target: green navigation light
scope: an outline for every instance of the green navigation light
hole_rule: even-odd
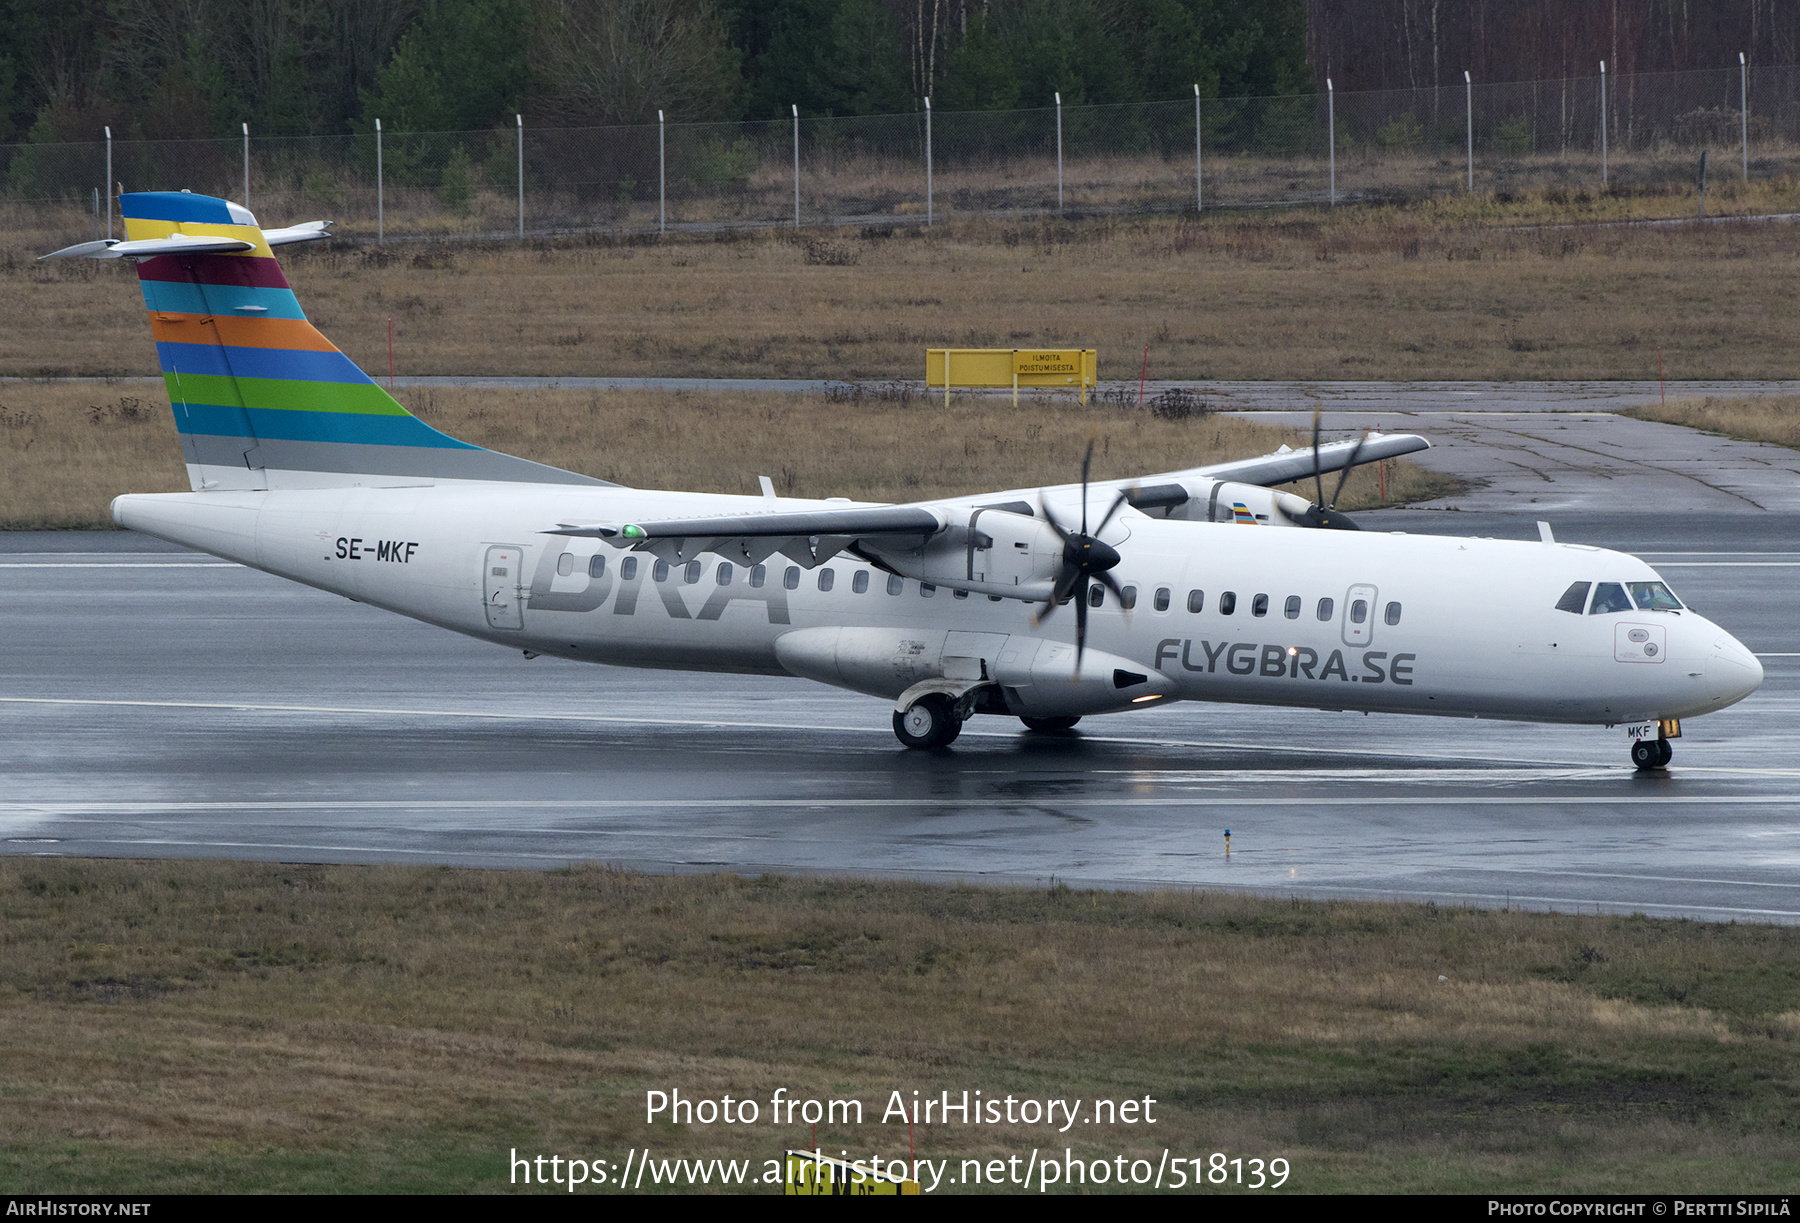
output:
[[[639,539],[646,538],[647,535],[643,528],[634,524],[626,524],[620,533],[626,538],[631,539]]]

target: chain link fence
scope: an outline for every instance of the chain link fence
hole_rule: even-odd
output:
[[[1693,186],[1703,150],[1714,182],[1800,176],[1800,67],[1732,67],[1728,69],[1379,91],[958,113],[929,111],[885,116],[558,129],[513,126],[484,131],[162,141],[121,140],[0,146],[0,209],[14,234],[71,241],[108,234],[107,177],[129,189],[182,189],[244,200],[270,225],[332,217],[340,233],[392,240],[447,235],[688,232],[783,225],[897,225],[966,217],[1176,213],[1204,209],[1406,201],[1467,191],[1683,192]]]

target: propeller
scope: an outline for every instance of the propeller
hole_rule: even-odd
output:
[[[1277,500],[1276,507],[1293,525],[1313,528],[1359,530],[1359,526],[1347,516],[1337,510],[1336,505],[1361,451],[1368,438],[1366,433],[1358,438],[1341,471],[1340,477],[1328,502],[1324,496],[1320,456],[1322,409],[1315,407],[1312,442],[1316,499],[1302,514],[1296,515],[1282,508]]]
[[[1076,611],[1076,652],[1075,673],[1079,674],[1087,634],[1089,583],[1096,582],[1113,593],[1123,606],[1124,593],[1109,571],[1121,561],[1120,553],[1097,537],[1128,501],[1127,494],[1120,492],[1097,525],[1090,531],[1088,524],[1088,485],[1094,441],[1090,439],[1081,467],[1081,494],[1082,516],[1079,531],[1072,532],[1061,524],[1040,497],[1039,507],[1045,519],[1063,543],[1061,566],[1054,584],[1051,602],[1033,616],[1033,628],[1041,625],[1060,605],[1073,599]]]

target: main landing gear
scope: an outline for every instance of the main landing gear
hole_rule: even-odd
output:
[[[926,749],[949,746],[958,737],[962,728],[962,719],[958,716],[957,703],[951,696],[941,693],[931,693],[922,697],[902,712],[896,711],[893,716],[894,731],[902,744],[909,748]]]
[[[1667,766],[1672,758],[1672,746],[1668,740],[1660,738],[1655,740],[1645,739],[1634,742],[1631,748],[1631,758],[1637,770],[1641,772],[1647,772]]]
[[[1027,730],[1035,732],[1057,732],[1072,729],[1080,720],[1080,716],[1041,717],[1021,716],[1020,720]]]

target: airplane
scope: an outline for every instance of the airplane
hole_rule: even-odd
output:
[[[1361,531],[1324,496],[1323,478],[1427,447],[1418,435],[1368,436],[1300,450],[1122,480],[1074,483],[889,505],[778,496],[765,476],[758,497],[630,488],[483,448],[443,434],[407,411],[308,322],[272,251],[330,237],[328,221],[265,231],[241,204],[186,192],[121,193],[127,238],[85,243],[46,256],[134,259],[193,491],[119,496],[110,507],[115,524],[524,653],[635,667],[798,676],[892,702],[894,734],[908,749],[946,748],[974,715],[1019,717],[1028,733],[1064,733],[1084,717],[1194,701],[1622,727],[1639,770],[1666,767],[1682,720],[1726,708],[1759,688],[1763,668],[1740,642],[1681,602],[1651,566],[1627,554],[1555,540],[1545,523],[1536,542]],[[1270,487],[1311,477],[1316,501]]]

